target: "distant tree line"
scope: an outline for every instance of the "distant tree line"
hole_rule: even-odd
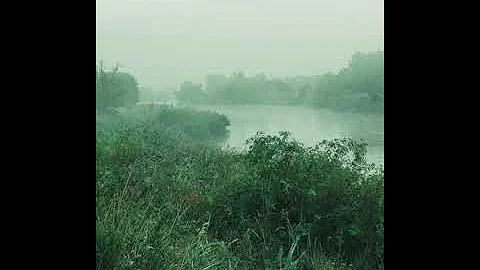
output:
[[[210,75],[206,77],[206,91],[213,102],[240,104],[282,104],[284,105],[302,103],[297,99],[297,93],[295,88],[290,84],[283,80],[272,78],[273,79],[267,78],[264,74],[248,77],[242,72],[237,72],[228,77],[220,75]]]
[[[367,53],[354,53],[349,65],[336,74],[330,73],[314,76],[298,76],[284,79],[268,78],[263,74],[248,77],[242,72],[236,72],[229,76],[221,75],[206,75],[205,90],[202,84],[196,84],[188,81],[181,84],[179,89],[176,93],[176,97],[179,101],[189,103],[258,104],[299,105],[333,109],[369,112],[383,112],[384,76],[384,55],[382,51]]]
[[[340,110],[346,110],[376,112],[383,112],[384,108],[384,55],[383,51],[374,52],[365,54],[357,52],[353,55],[348,67],[344,68],[337,74],[328,73],[320,77],[316,82],[310,97],[305,102],[317,107],[332,108]]]
[[[167,102],[172,100],[175,98],[173,93],[175,92],[175,89],[167,89],[169,88],[158,90],[154,90],[153,88],[146,86],[139,86],[138,90],[138,101],[141,102]]]
[[[178,100],[185,103],[196,104],[214,103],[229,104],[285,104],[298,103],[296,93],[288,83],[278,79],[269,79],[264,75],[257,75],[252,77],[248,77],[242,72],[235,72],[231,76],[219,75],[206,75],[206,86],[204,90],[202,84],[196,84],[190,81],[186,81],[180,85],[179,89],[175,94]]]
[[[185,81],[180,85],[180,89],[179,90],[175,92],[175,97],[180,101],[185,103],[194,104],[199,104],[208,103],[208,97],[207,93],[203,90],[203,85],[201,84],[196,84],[190,81]]]

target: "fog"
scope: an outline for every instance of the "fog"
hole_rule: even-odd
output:
[[[118,64],[127,72],[133,75],[139,84],[157,92],[164,90],[181,90],[183,82],[190,81],[197,83],[185,85],[182,95],[176,95],[176,99],[182,102],[226,115],[231,120],[229,146],[240,146],[258,131],[273,133],[284,130],[290,131],[294,137],[309,145],[320,140],[347,136],[366,140],[369,145],[369,161],[383,164],[383,81],[384,5],[382,0],[168,0],[96,0],[96,63],[103,61],[107,67]],[[205,75],[222,74],[226,76],[212,80],[209,87]],[[312,76],[330,73],[337,74],[334,78]],[[305,76],[292,81],[285,77]],[[254,76],[258,74],[266,74],[268,78]],[[165,99],[175,99],[173,93]],[[352,57],[356,52],[361,52],[360,56]],[[231,75],[240,71],[243,75]],[[354,58],[356,63],[352,69],[352,64]]]
[[[382,0],[246,0],[240,1],[214,0],[96,0],[96,61],[103,60],[107,66],[117,63],[136,76],[140,84],[150,86],[159,91],[167,87],[177,87],[182,81],[189,80],[202,83],[206,74],[230,74],[235,71],[243,71],[250,75],[261,73],[276,77],[323,74],[330,71],[335,72],[345,65],[355,51],[366,52],[384,48],[384,6]]]
[[[96,0],[96,269],[241,269],[321,269],[344,270],[384,269],[384,3],[380,0]]]

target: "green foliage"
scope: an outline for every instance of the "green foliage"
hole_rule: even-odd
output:
[[[349,66],[345,68],[335,75],[330,73],[323,76],[317,81],[312,98],[309,102],[321,107],[343,110],[366,112],[383,113],[384,107],[384,55],[383,51],[368,53],[367,54],[357,52],[353,55]]]
[[[288,105],[304,105],[348,111],[374,113],[383,113],[384,109],[384,51],[364,53],[357,52],[353,55],[349,65],[336,74],[330,72],[319,76],[301,76],[279,79],[270,79],[262,74],[249,77],[242,73],[234,73],[230,76],[216,75],[206,75],[206,91],[201,91],[201,85],[195,85],[189,82],[182,84],[181,89],[177,94],[177,99],[191,103],[206,103],[204,102],[227,104],[265,104]]]
[[[249,150],[245,156],[245,161],[248,165],[249,170],[244,177],[230,183],[225,188],[226,196],[218,198],[214,219],[217,223],[212,223],[218,237],[235,238],[243,238],[245,231],[257,231],[261,228],[262,232],[254,243],[255,246],[266,246],[280,248],[288,243],[289,237],[279,229],[285,226],[285,222],[299,224],[297,235],[321,242],[327,252],[334,254],[341,254],[350,261],[361,260],[370,266],[377,265],[384,259],[380,255],[382,246],[378,245],[383,238],[383,231],[377,231],[378,219],[383,216],[383,207],[380,203],[383,193],[383,173],[365,162],[366,145],[349,140],[325,141],[312,148],[306,148],[294,140],[290,140],[287,133],[282,133],[278,136],[259,134],[249,141]],[[254,254],[261,254],[256,259],[259,263],[271,254],[265,255],[259,249]],[[305,238],[302,244],[306,245]]]
[[[208,101],[208,97],[206,93],[202,90],[202,85],[200,84],[195,84],[189,81],[185,81],[187,82],[183,82],[180,86],[180,90],[176,92],[175,93],[176,99],[184,103],[191,104],[200,104],[205,103]]]
[[[174,95],[174,91],[171,89],[153,90],[155,89],[145,86],[141,86],[140,88],[139,86],[138,97],[138,102],[143,102],[147,103],[156,102],[168,102],[172,101],[175,97]]]
[[[349,140],[325,141],[309,148],[290,138],[287,131],[275,136],[260,133],[248,141],[248,149],[244,152],[222,150],[210,142],[218,141],[228,124],[228,119],[217,114],[163,106],[140,106],[122,115],[97,117],[96,160],[96,181],[97,269],[383,269],[383,171],[365,163],[366,144]]]
[[[113,68],[112,71],[107,71],[101,63],[96,69],[96,110],[102,113],[108,112],[110,108],[123,107],[129,107],[135,105],[138,99],[138,85],[134,76],[128,73],[120,72],[118,67]]]
[[[174,130],[181,134],[185,135],[192,139],[202,141],[220,141],[226,139],[228,136],[228,131],[227,127],[230,126],[230,122],[226,116],[215,112],[205,111],[199,113],[193,109],[189,108],[174,108],[173,106],[161,105],[138,105],[134,111],[138,117],[136,117],[134,123],[141,123],[142,126],[152,129],[168,128],[170,130]],[[161,127],[157,125],[163,125]]]
[[[234,73],[230,76],[212,75],[207,75],[206,80],[206,91],[211,102],[229,104],[282,104],[286,105],[295,103],[304,98],[304,94],[301,94],[299,90],[295,89],[288,83],[279,79],[268,79],[265,75],[261,74],[251,77],[247,77],[244,73],[238,72],[240,73]]]

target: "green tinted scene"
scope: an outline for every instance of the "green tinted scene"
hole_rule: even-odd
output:
[[[96,0],[96,269],[205,269],[308,269],[347,270],[384,269],[384,2],[379,0],[254,0],[232,1],[205,0]]]

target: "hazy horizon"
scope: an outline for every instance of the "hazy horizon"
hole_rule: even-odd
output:
[[[173,87],[186,80],[202,82],[206,74],[230,74],[235,71],[245,71],[249,74],[265,73],[270,76],[279,77],[302,75],[317,75],[330,71],[335,72],[346,64],[355,51],[366,52],[384,49],[384,5],[382,0],[288,0],[245,0],[241,1],[211,0],[96,0],[96,61],[104,60],[107,66],[119,63],[135,75],[141,84],[158,89],[168,86]]]

